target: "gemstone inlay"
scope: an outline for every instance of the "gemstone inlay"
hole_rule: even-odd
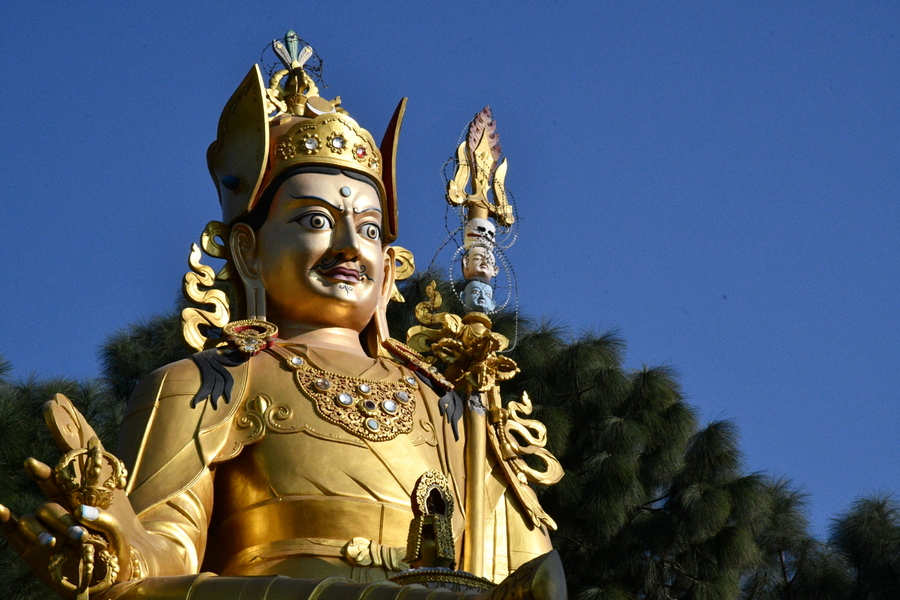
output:
[[[321,370],[312,358],[298,354],[283,355],[283,361],[290,370],[301,394],[313,403],[316,413],[324,420],[361,439],[374,442],[388,441],[412,431],[417,404],[418,376],[410,378],[417,384],[413,387],[408,379],[415,373],[408,370],[379,381],[347,376]],[[278,428],[287,431],[286,424],[279,423]],[[296,358],[302,358],[302,366],[298,365]],[[284,418],[291,419],[289,410]]]

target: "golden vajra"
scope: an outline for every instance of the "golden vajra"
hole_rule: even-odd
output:
[[[126,489],[127,471],[123,463],[109,452],[104,451],[98,438],[90,437],[86,448],[78,448],[70,451],[63,456],[54,468],[55,481],[61,487],[72,510],[77,511],[85,508],[105,510],[111,505],[114,491]],[[64,547],[52,556],[49,566],[51,580],[63,588],[74,593],[78,600],[86,600],[90,595],[108,589],[115,581],[120,569],[117,556],[109,549],[109,543],[104,537],[86,532],[79,538],[80,547]],[[75,581],[70,579],[71,569],[66,566],[72,556],[77,556],[79,560]],[[101,576],[95,584],[91,585],[99,562]]]

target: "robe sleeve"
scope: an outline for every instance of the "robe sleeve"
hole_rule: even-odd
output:
[[[232,369],[235,382],[231,403],[226,404],[219,399],[217,409],[209,398],[199,400],[193,408],[191,403],[202,384],[199,368],[192,360],[188,359],[168,365],[147,376],[136,388],[126,408],[117,453],[129,469],[130,476],[126,491],[135,513],[149,535],[139,535],[133,541],[142,576],[168,575],[197,573],[202,562],[213,505],[213,477],[211,468],[227,443],[230,424],[243,395],[246,378],[246,364]]]

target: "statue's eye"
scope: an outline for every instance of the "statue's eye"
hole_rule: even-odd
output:
[[[329,230],[333,228],[333,222],[330,217],[323,213],[319,212],[311,212],[303,215],[294,220],[295,222],[304,227],[315,230]]]
[[[381,230],[379,226],[374,223],[365,223],[360,226],[358,230],[361,235],[368,239],[373,240],[379,240],[381,237]]]

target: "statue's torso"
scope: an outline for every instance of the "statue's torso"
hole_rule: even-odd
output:
[[[405,548],[411,518],[410,498],[417,480],[428,469],[444,473],[454,485],[453,472],[461,473],[463,443],[446,434],[435,394],[410,371],[384,359],[362,373],[340,373],[322,350],[310,355],[320,369],[311,366],[304,354],[307,385],[311,376],[328,379],[332,386],[325,393],[303,393],[289,362],[289,355],[263,354],[251,360],[242,404],[230,421],[232,448],[242,447],[236,456],[215,466],[215,503],[205,564],[223,574],[256,574],[277,573],[298,576],[338,574],[349,575],[352,563],[344,546],[356,537],[375,542],[374,548]],[[339,418],[357,409],[341,406],[336,399],[341,393],[352,393],[355,404],[363,400],[356,388],[359,381],[369,381],[373,399],[382,399],[371,414],[378,414],[384,398],[407,391],[409,402],[394,401],[397,413],[393,421],[406,420],[405,432],[389,435],[392,439],[373,440],[362,418],[349,425]],[[458,537],[463,529],[460,505],[455,529]],[[344,426],[325,420],[323,414],[339,420]],[[458,505],[463,490],[456,488]],[[389,563],[381,571],[391,571]],[[339,409],[335,414],[329,402]]]

